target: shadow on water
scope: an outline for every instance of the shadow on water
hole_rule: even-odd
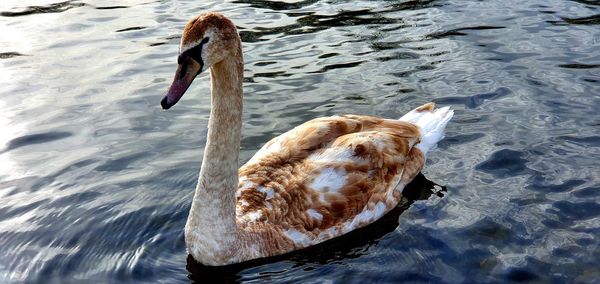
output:
[[[380,219],[365,227],[353,231],[342,236],[322,243],[318,245],[282,255],[263,259],[252,260],[247,262],[220,267],[205,266],[196,262],[190,254],[187,259],[188,278],[196,282],[205,283],[239,283],[239,273],[250,268],[281,261],[293,261],[293,267],[299,267],[309,263],[324,264],[344,260],[357,258],[368,253],[369,248],[378,244],[383,237],[397,228],[400,215],[416,201],[428,199],[433,194],[443,198],[443,193],[447,191],[446,187],[437,184],[427,179],[423,174],[419,173],[412,182],[407,185],[403,192],[404,196],[399,205]],[[436,189],[437,185],[442,189]]]

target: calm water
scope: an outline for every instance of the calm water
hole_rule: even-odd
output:
[[[507,281],[600,282],[600,11],[600,2],[591,0],[473,1],[246,1],[103,1],[1,0],[0,11],[0,282],[94,281],[109,282],[184,282],[209,279],[258,283],[265,281],[314,283],[399,282],[501,282]],[[363,232],[316,249],[262,263],[213,270],[188,262],[182,235],[201,160],[209,111],[209,76],[197,79],[180,104],[164,113],[158,105],[175,71],[180,32],[189,18],[205,10],[223,11],[238,24],[245,53],[245,107],[241,159],[245,162],[268,139],[314,117],[344,113],[398,117],[414,107],[429,101],[451,106],[457,111],[439,148],[431,154],[423,176],[411,186],[409,197],[395,213]]]

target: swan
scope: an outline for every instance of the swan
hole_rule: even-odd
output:
[[[423,168],[426,154],[443,138],[443,132],[454,112],[447,107],[436,109],[432,102],[411,111],[398,120],[358,115],[346,115],[318,118],[308,121],[269,141],[245,164],[238,169],[238,164],[242,119],[243,93],[243,60],[240,37],[233,22],[220,13],[208,12],[195,17],[186,24],[181,38],[177,69],[172,83],[160,103],[163,109],[168,109],[178,102],[197,75],[209,69],[211,82],[211,107],[206,144],[198,181],[185,228],[185,241],[188,252],[199,263],[210,266],[221,266],[285,253],[318,244],[374,222],[396,206],[402,197],[402,190]]]

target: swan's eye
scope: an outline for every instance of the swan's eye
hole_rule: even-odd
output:
[[[207,43],[209,41],[209,37],[205,37],[198,45],[184,52],[178,56],[178,64],[182,64],[189,58],[191,58],[198,62],[198,63],[203,64],[203,61],[201,56],[202,52],[203,45]]]
[[[203,45],[207,43],[210,40],[208,39],[210,38],[206,37],[195,47],[190,50],[190,57],[200,64],[203,64],[202,53]]]

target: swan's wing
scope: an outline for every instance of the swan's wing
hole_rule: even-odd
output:
[[[246,164],[240,168],[240,183],[237,195],[236,215],[239,223],[244,226],[263,224],[275,227],[299,247],[305,247],[340,235],[373,222],[397,205],[401,197],[401,190],[422,168],[424,161],[423,156],[418,149],[411,147],[418,142],[419,128],[411,123],[363,116],[342,116],[316,119],[303,124],[271,140]]]

